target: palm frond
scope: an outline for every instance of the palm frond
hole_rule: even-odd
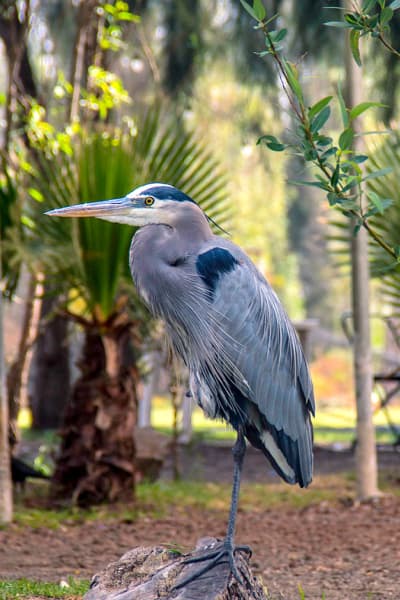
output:
[[[385,136],[385,140],[374,147],[370,160],[370,168],[374,170],[384,167],[391,167],[391,172],[384,177],[369,180],[367,190],[376,193],[381,198],[387,198],[392,200],[392,205],[381,214],[377,214],[370,218],[372,225],[390,246],[400,248],[400,138],[399,132],[393,132],[389,138]],[[369,248],[371,260],[372,275],[380,279],[380,289],[385,300],[390,306],[393,313],[400,314],[400,264],[392,258],[382,249],[377,244],[371,243]]]
[[[119,129],[85,132],[74,147],[73,156],[59,155],[49,157],[44,154],[38,155],[36,185],[43,198],[39,212],[36,202],[32,211],[36,226],[30,233],[31,255],[42,262],[47,272],[57,279],[64,288],[76,289],[95,318],[107,319],[113,311],[122,279],[128,276],[128,254],[130,241],[133,233],[132,228],[95,219],[50,219],[42,214],[45,210],[71,204],[124,196],[136,186],[153,181],[169,183],[178,187],[193,197],[207,213],[223,227],[228,228],[232,210],[226,191],[226,179],[218,163],[204,142],[200,142],[193,132],[183,130],[181,122],[164,117],[159,107],[155,107],[142,118],[138,118],[137,129],[134,134]]]

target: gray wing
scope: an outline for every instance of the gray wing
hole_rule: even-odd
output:
[[[247,257],[235,245],[224,242],[225,248],[211,248],[197,258],[197,269],[203,281],[210,305],[214,323],[218,323],[218,336],[223,339],[218,359],[219,367],[224,370],[243,415],[242,420],[246,436],[251,443],[266,454],[279,474],[288,482],[307,486],[312,478],[313,457],[312,452],[312,431],[310,412],[314,415],[315,409],[312,385],[308,369],[298,337],[276,294]]]

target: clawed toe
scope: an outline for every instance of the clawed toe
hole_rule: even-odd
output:
[[[228,562],[233,576],[240,584],[244,584],[243,579],[237,568],[235,560],[235,552],[242,551],[248,553],[250,557],[252,553],[250,546],[239,546],[233,547],[230,543],[225,541],[222,546],[214,550],[205,553],[200,556],[186,559],[183,561],[183,565],[204,562],[208,563],[192,574],[175,585],[172,590],[183,588],[190,583],[215,567],[215,566],[224,562]]]

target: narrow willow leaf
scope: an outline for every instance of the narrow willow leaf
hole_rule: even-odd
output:
[[[393,203],[393,200],[388,198],[381,198],[376,192],[370,191],[366,194],[373,205],[378,211],[382,215],[386,209],[390,207]]]
[[[304,102],[302,89],[298,79],[298,75],[296,66],[294,64],[284,60],[283,63],[286,75],[291,89],[294,94],[300,103],[303,104]]]
[[[275,38],[275,43],[279,43],[280,42],[286,37],[287,33],[287,29],[283,28],[284,29],[279,30],[276,35]]]
[[[329,118],[331,113],[331,110],[329,106],[325,106],[316,116],[312,121],[311,124],[311,130],[313,133],[317,133],[325,124]]]
[[[359,47],[360,31],[358,30],[353,29],[350,33],[350,46],[353,57],[355,61],[358,66],[361,66],[361,59]]]
[[[347,128],[349,125],[349,117],[347,109],[345,105],[345,104],[340,84],[338,86],[338,98],[341,115],[344,128]]]
[[[310,181],[292,180],[288,180],[288,183],[293,185],[297,185],[315,187],[322,189],[325,191],[330,191],[330,189],[329,184],[321,182],[315,181]]]
[[[364,27],[360,21],[360,18],[356,15],[352,13],[348,13],[344,15],[344,17],[345,21],[350,24],[353,30],[363,30]]]
[[[328,201],[330,205],[330,206],[334,206],[340,202],[341,198],[334,192],[329,192],[327,195]]]
[[[365,0],[362,5],[362,11],[366,13],[367,13],[372,9],[373,9],[376,4],[376,0]]]
[[[327,96],[317,102],[309,108],[308,113],[310,120],[314,118],[318,113],[330,103],[333,97],[334,96]]]
[[[354,131],[351,127],[347,127],[341,134],[339,138],[339,146],[342,151],[351,148],[352,143],[354,138]]]
[[[240,0],[240,2],[247,13],[251,16],[257,21],[259,20],[255,11],[245,0]]]
[[[254,0],[253,5],[253,9],[256,15],[258,20],[261,21],[265,18],[266,14],[266,10],[262,2],[262,0]]]
[[[363,102],[351,108],[349,115],[351,120],[357,117],[370,108],[375,107],[385,107],[385,105],[381,103],[375,102]]]
[[[364,162],[368,160],[369,157],[366,155],[354,155],[351,160],[359,164]]]
[[[351,28],[351,25],[348,23],[341,21],[330,21],[328,22],[324,22],[324,25],[327,26],[339,28]]]
[[[390,7],[385,7],[381,12],[379,17],[379,21],[381,26],[384,27],[390,22],[393,17],[394,13],[393,9]]]

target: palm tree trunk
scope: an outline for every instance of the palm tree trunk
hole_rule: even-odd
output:
[[[106,336],[102,336],[94,327],[86,331],[82,358],[79,365],[82,374],[75,384],[70,401],[67,407],[61,433],[61,447],[53,480],[53,496],[57,498],[69,498],[76,504],[85,506],[102,502],[127,501],[134,499],[134,461],[135,457],[134,428],[136,423],[137,403],[136,390],[137,376],[135,366],[127,367],[123,365],[123,350],[129,339],[129,326],[126,322],[124,327],[109,328]]]

